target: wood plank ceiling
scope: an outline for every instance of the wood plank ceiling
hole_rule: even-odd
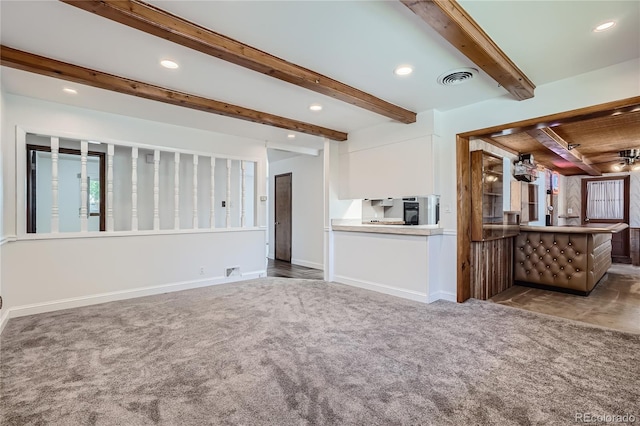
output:
[[[640,99],[636,99],[637,103],[620,110],[611,111],[605,115],[577,121],[570,121],[563,123],[542,123],[529,129],[520,129],[514,133],[482,137],[485,141],[520,154],[532,153],[536,163],[566,176],[591,174],[595,176],[600,174],[631,170],[635,166],[640,166],[640,162],[633,165],[625,165],[619,154],[623,150],[640,148]]]

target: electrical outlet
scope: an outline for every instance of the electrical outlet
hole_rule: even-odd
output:
[[[204,266],[201,266],[200,269],[200,275],[204,275],[205,270]]]
[[[568,214],[572,214],[573,213],[573,209],[572,208],[568,208],[567,211]]]

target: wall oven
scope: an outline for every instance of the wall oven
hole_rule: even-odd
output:
[[[419,225],[419,202],[414,202],[404,201],[404,219],[405,225]]]

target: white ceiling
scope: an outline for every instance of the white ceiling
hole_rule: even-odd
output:
[[[398,1],[152,1],[154,5],[223,34],[297,64],[321,73],[415,112],[431,109],[445,110],[508,94],[483,72],[474,80],[460,86],[444,87],[436,83],[437,76],[450,69],[474,65]],[[138,31],[57,1],[5,1],[0,2],[0,40],[4,45],[94,69],[346,132],[385,122],[390,119],[220,60]],[[633,1],[465,1],[460,2],[535,84],[539,85],[624,61],[640,56],[640,3]],[[6,92],[109,112],[249,137],[276,143],[321,148],[321,138],[300,134],[291,142],[285,130],[172,106],[58,80],[2,67],[2,88]],[[618,25],[609,33],[594,34],[590,29],[607,18],[618,19]],[[416,71],[410,76],[401,78],[393,75],[393,68],[404,63],[413,65]],[[161,58],[172,58],[182,66],[177,70],[168,70],[157,65]],[[325,109],[317,114],[308,110],[310,103],[321,103]],[[60,90],[71,85],[78,89],[78,96],[67,95]]]

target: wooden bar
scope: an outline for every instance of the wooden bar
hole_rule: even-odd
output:
[[[87,165],[88,143],[87,141],[81,141],[81,178],[80,187],[81,191],[80,220],[80,232],[88,232],[88,211],[87,207],[88,197],[88,186]]]
[[[226,210],[226,226],[228,229],[231,225],[231,212],[230,208],[231,196],[231,173],[232,161],[229,159],[226,160],[227,168],[227,175],[226,198],[226,204],[225,202]]]
[[[138,231],[138,223],[137,200],[137,171],[138,149],[137,147],[131,147],[131,167],[132,195],[132,214],[131,231]]]
[[[487,300],[497,294],[513,286],[513,237],[507,238],[499,239],[481,242],[471,242],[471,248],[472,264],[471,297],[482,300]]]
[[[106,204],[107,212],[107,232],[114,232],[113,202],[113,168],[114,148],[114,144],[108,144],[107,147],[107,206]]]
[[[192,219],[194,229],[198,229],[199,224],[198,223],[198,155],[193,154],[193,159],[193,217],[193,221]]]
[[[180,153],[176,152],[174,155],[174,229],[180,229],[180,192],[179,187],[180,165]]]
[[[241,172],[241,218],[240,222],[242,228],[246,226],[246,211],[245,213],[246,205],[246,176],[245,161],[240,160]]]
[[[210,228],[213,229],[215,228],[215,164],[216,160],[215,156],[210,158],[211,166],[211,177],[210,200]]]
[[[51,137],[51,154],[52,166],[51,170],[52,190],[51,224],[51,233],[59,233],[59,212],[58,197],[59,183],[58,170],[59,148],[59,138],[55,137]]]
[[[160,230],[159,203],[159,176],[160,154],[160,150],[154,150],[154,205],[154,209],[153,230]]]

